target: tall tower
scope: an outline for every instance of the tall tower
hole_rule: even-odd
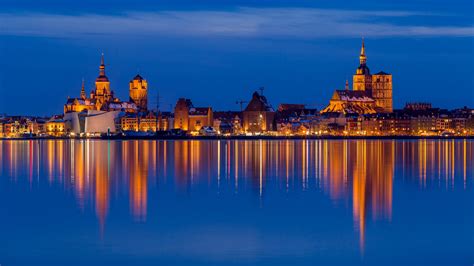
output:
[[[366,91],[370,94],[371,94],[372,84],[372,76],[370,75],[370,71],[366,64],[367,59],[366,57],[365,50],[365,46],[364,39],[362,39],[362,45],[360,54],[359,58],[360,60],[360,64],[356,71],[356,73],[353,77],[353,90],[359,90]]]
[[[192,107],[193,109],[193,106],[191,100],[183,98],[179,98],[175,106],[174,113],[174,128],[176,129],[180,129],[186,131],[189,129],[189,112]]]
[[[86,95],[84,83],[84,79],[82,79],[82,83],[80,97],[83,101],[84,100],[86,99]]]
[[[372,96],[375,100],[377,106],[381,107],[383,111],[389,113],[393,111],[393,107],[392,84],[392,75],[381,71],[381,72],[377,73],[372,76]]]
[[[96,105],[98,109],[102,109],[102,106],[106,103],[112,100],[113,95],[112,94],[110,88],[110,84],[109,80],[105,74],[105,69],[104,56],[102,53],[101,60],[101,64],[99,68],[99,75],[96,79],[95,84],[95,90],[94,97],[96,100]]]
[[[144,79],[138,74],[130,81],[129,86],[129,93],[130,101],[136,104],[140,112],[141,111],[147,111],[148,109],[147,87],[147,81]]]

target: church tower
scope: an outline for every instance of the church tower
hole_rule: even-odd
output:
[[[359,58],[360,60],[360,64],[356,71],[356,73],[353,77],[353,90],[356,90],[367,91],[369,95],[371,95],[372,85],[372,77],[370,73],[370,71],[366,64],[367,58],[366,59],[365,48],[364,39],[362,39],[362,45],[360,54]]]
[[[392,100],[393,102],[392,89],[392,75],[382,71],[372,76],[372,96],[375,101],[377,106],[381,108],[383,112],[389,113],[393,112],[393,105]]]
[[[84,83],[84,79],[82,79],[82,83],[80,97],[83,101],[84,100],[86,99],[86,95]]]
[[[148,109],[147,86],[147,81],[144,79],[138,74],[130,81],[129,86],[129,90],[130,102],[131,102],[135,103],[139,110],[140,111],[147,111]]]
[[[101,64],[99,68],[99,75],[96,79],[95,84],[95,88],[94,97],[96,100],[96,104],[98,110],[102,109],[102,106],[106,103],[112,100],[113,96],[110,89],[110,84],[109,80],[105,74],[105,69],[104,56],[102,53],[101,60]]]

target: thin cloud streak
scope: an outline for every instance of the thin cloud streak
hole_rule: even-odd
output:
[[[372,37],[410,36],[419,37],[447,36],[458,37],[469,37],[474,36],[474,26],[435,26],[425,25],[421,26],[399,25],[389,20],[395,18],[421,16],[439,16],[439,14],[428,14],[415,12],[393,11],[367,11],[345,10],[331,10],[304,8],[239,8],[231,11],[174,11],[140,12],[126,13],[122,15],[102,15],[94,14],[72,15],[44,14],[46,13],[12,14],[0,13],[0,35],[10,35],[81,38],[100,35],[111,36],[152,36],[156,35],[173,36],[216,37],[239,37],[254,38],[263,37],[315,39],[320,38],[355,37],[365,36]]]

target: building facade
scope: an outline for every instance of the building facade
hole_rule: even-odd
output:
[[[177,102],[175,106],[174,113],[174,129],[180,129],[186,131],[197,132],[203,127],[213,127],[213,112],[211,107],[194,107],[190,99],[180,98]]]
[[[164,131],[169,130],[169,116],[161,114],[161,113],[157,115],[153,112],[149,112],[142,116],[135,114],[129,114],[124,116],[120,118],[120,125],[122,131],[136,131],[149,132]]]
[[[147,111],[148,109],[148,85],[146,80],[142,78],[138,73],[130,82],[129,86],[129,90],[130,102],[134,103],[137,107],[139,111]]]
[[[268,131],[275,131],[274,121],[275,123],[275,112],[271,105],[268,102],[265,96],[261,95],[257,92],[254,92],[250,101],[245,109],[242,114],[243,118],[243,128],[244,132],[251,133],[260,133]]]

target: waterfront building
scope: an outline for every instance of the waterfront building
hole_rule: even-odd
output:
[[[401,111],[406,113],[410,118],[410,128],[411,134],[416,135],[437,135],[437,121],[442,114],[448,111],[437,108],[432,108],[430,104],[407,104],[405,108]]]
[[[275,112],[272,106],[268,102],[265,96],[262,95],[257,92],[254,92],[251,100],[243,112],[243,131],[250,133],[260,133],[275,130],[274,122],[275,116]]]
[[[38,136],[45,133],[45,127],[44,127],[46,119],[34,117],[12,116],[8,117],[4,117],[0,118],[0,137],[9,138],[14,137]]]
[[[341,112],[325,112],[323,113],[322,113],[320,118],[319,123],[317,130],[320,134],[326,135],[331,134],[335,134],[337,135],[342,134],[347,122],[346,116],[347,115]]]
[[[64,136],[66,135],[66,131],[65,122],[61,117],[52,117],[50,120],[46,121],[45,126],[46,133],[48,136],[59,137]]]
[[[470,108],[465,107],[463,108],[456,109],[451,111],[452,125],[452,127],[455,133],[456,132],[461,133],[465,135],[473,135],[474,133],[474,109],[470,109]]]
[[[219,132],[217,133],[224,134],[233,134],[238,135],[243,133],[242,128],[242,112],[234,111],[228,111],[224,112],[213,112],[213,128]]]
[[[382,71],[372,75],[367,65],[367,58],[365,52],[365,45],[363,40],[359,59],[360,63],[353,77],[353,89],[350,91],[348,81],[346,81],[345,90],[335,90],[328,106],[321,111],[322,113],[331,112],[353,113],[362,114],[389,113],[393,111],[392,90],[392,75]]]
[[[174,129],[180,129],[184,131],[198,132],[204,126],[213,126],[213,112],[211,107],[194,107],[190,99],[180,98],[177,102],[174,111]]]
[[[84,124],[84,132],[80,133],[92,134],[113,133],[118,131],[116,124],[117,119],[120,117],[121,113],[120,111],[105,111],[89,110],[84,118],[85,119]]]
[[[147,132],[164,131],[169,130],[169,115],[161,113],[157,115],[151,111],[146,113],[134,114],[128,114],[120,118],[120,126],[122,131],[138,131]]]
[[[310,109],[306,108],[304,104],[280,104],[277,109],[276,116],[276,127],[279,134],[286,135],[309,135],[318,132],[319,128],[318,126],[319,122],[319,113],[317,109]]]
[[[91,110],[80,112],[71,112],[64,114],[63,119],[65,123],[66,132],[69,134],[80,135],[93,135],[109,133],[113,133],[118,131],[117,122],[123,112],[119,111],[109,111]]]

